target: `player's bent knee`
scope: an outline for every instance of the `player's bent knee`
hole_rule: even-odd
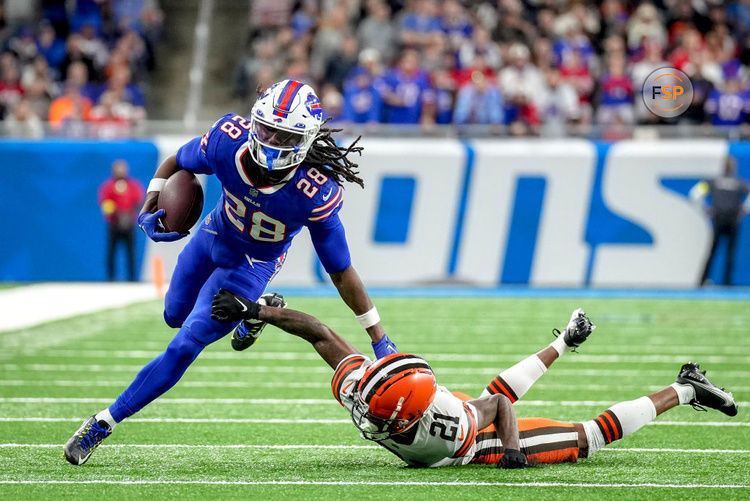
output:
[[[164,318],[167,325],[173,328],[181,328],[190,314],[194,306],[194,303],[182,302],[171,298],[168,292],[165,301]]]
[[[164,319],[167,325],[172,328],[180,328],[184,322],[184,318],[178,318],[171,316],[166,308],[163,313]]]
[[[178,366],[189,365],[200,353],[205,346],[192,339],[186,332],[181,331],[169,344],[166,351],[166,356],[176,361]]]

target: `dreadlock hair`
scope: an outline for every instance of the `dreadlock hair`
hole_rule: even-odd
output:
[[[304,160],[306,164],[324,170],[340,184],[344,181],[355,183],[364,188],[364,183],[357,170],[358,164],[351,160],[348,155],[355,153],[360,156],[364,147],[356,145],[362,136],[358,136],[349,146],[344,147],[337,144],[333,134],[340,132],[344,129],[338,129],[323,127],[332,117],[328,117],[324,121]]]

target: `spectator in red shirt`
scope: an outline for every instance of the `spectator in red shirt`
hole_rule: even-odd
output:
[[[98,201],[105,219],[108,224],[109,232],[107,251],[107,276],[110,281],[114,281],[114,262],[116,249],[118,242],[124,242],[126,246],[128,267],[128,276],[130,281],[136,281],[135,272],[134,228],[138,210],[143,201],[144,189],[139,181],[129,176],[128,164],[123,160],[116,160],[112,165],[112,177],[104,182],[99,188]]]
[[[0,120],[7,114],[10,114],[15,107],[22,99],[24,91],[20,83],[20,74],[17,66],[15,62],[11,60],[0,67]]]

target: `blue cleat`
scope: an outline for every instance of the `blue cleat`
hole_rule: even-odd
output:
[[[85,463],[101,441],[110,435],[112,431],[108,424],[104,421],[97,421],[93,415],[83,422],[81,426],[71,438],[67,442],[64,447],[64,455],[67,461],[74,465],[81,465]]]

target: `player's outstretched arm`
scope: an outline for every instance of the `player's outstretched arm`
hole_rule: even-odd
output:
[[[375,308],[365,286],[359,276],[354,267],[350,266],[341,272],[330,274],[331,279],[343,300],[358,317],[365,315]],[[370,336],[373,342],[379,341],[385,333],[378,317],[374,317],[363,325],[367,325],[370,321],[376,322],[365,328]]]
[[[499,465],[504,468],[522,468],[528,465],[525,455],[520,450],[519,436],[517,420],[511,401],[504,394],[497,394],[468,402],[477,409],[477,429],[482,429],[490,425],[494,424],[504,448],[504,455]]]
[[[261,320],[269,323],[291,334],[298,336],[312,344],[319,354],[332,368],[336,368],[341,360],[352,354],[361,354],[358,350],[315,317],[293,309],[271,307],[252,302],[225,289],[221,289],[214,297],[212,305],[212,318],[217,321],[224,322],[235,322],[243,320]]]
[[[344,227],[336,213],[321,221],[307,225],[317,254],[344,302],[352,310],[361,326],[366,330],[372,341],[372,345],[377,358],[381,358],[389,354],[398,352],[394,343],[389,339],[380,323],[380,318],[361,279],[352,264],[346,240]]]

